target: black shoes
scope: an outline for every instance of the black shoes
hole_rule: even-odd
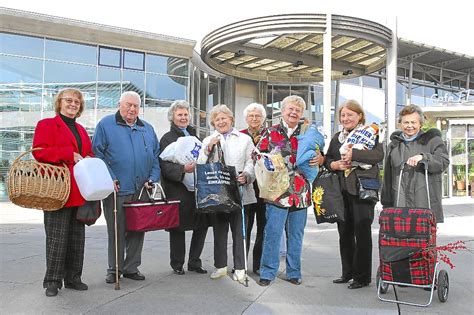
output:
[[[128,274],[123,274],[124,277],[127,278],[134,280],[139,281],[145,280],[145,276],[138,271],[136,273]],[[183,272],[184,274],[184,271]]]
[[[258,283],[261,286],[266,287],[264,286],[269,286],[271,282],[271,280],[265,279],[260,279]]]
[[[58,287],[56,284],[49,284],[46,289],[45,291],[45,295],[49,297],[53,297],[57,295],[58,293],[59,288]]]
[[[206,274],[207,272],[207,270],[206,270],[201,267],[188,267],[188,271],[193,271],[200,274]],[[184,275],[184,270],[183,273]]]
[[[116,274],[114,273],[109,273],[108,275],[107,273],[106,279],[106,283],[111,284],[111,283],[115,283],[116,279]],[[120,274],[119,277],[120,279]]]
[[[352,279],[348,277],[339,277],[341,278],[334,279],[333,282],[334,283],[336,284],[347,283]]]
[[[302,280],[298,278],[292,278],[287,280],[289,281],[289,282],[295,285],[300,285],[302,282]]]
[[[71,282],[65,282],[64,284],[65,288],[66,288],[83,291],[86,290],[88,290],[88,286],[80,280],[79,281]]]
[[[350,289],[357,289],[368,286],[370,284],[368,283],[355,281],[355,280],[351,282],[348,287]]]
[[[184,275],[185,273],[184,269],[182,268],[184,267],[176,267],[178,268],[173,268],[174,273],[178,275]]]

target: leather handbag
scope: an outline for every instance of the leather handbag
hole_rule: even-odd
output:
[[[93,225],[101,215],[102,210],[101,205],[101,201],[86,201],[84,205],[78,207],[78,208],[76,212],[76,220],[85,224],[89,226]]]
[[[138,198],[138,201],[124,202],[123,206],[125,211],[126,221],[126,227],[127,231],[144,232],[156,230],[169,229],[178,227],[180,223],[179,218],[179,212],[180,200],[175,200],[167,199],[162,188],[158,183],[154,183],[152,195],[145,189],[149,197],[149,201],[141,201],[141,197],[144,189],[143,187]],[[157,197],[158,188],[160,190],[161,196]]]
[[[359,184],[359,199],[364,200],[375,202],[375,203],[379,201],[378,190],[379,192],[380,184],[378,178],[365,178],[357,176]]]

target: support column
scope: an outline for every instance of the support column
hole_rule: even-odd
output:
[[[335,87],[334,108],[334,123],[332,126],[332,131],[331,135],[336,134],[334,133],[338,132],[339,112],[339,106],[340,86],[340,80],[337,80],[336,83]]]
[[[323,126],[324,132],[329,140],[331,138],[331,112],[332,88],[331,83],[332,63],[332,14],[326,14],[326,30],[323,36]],[[325,146],[326,151],[328,146]]]
[[[409,79],[408,90],[407,105],[413,104],[412,103],[412,92],[413,86],[412,88],[413,76],[413,58],[410,63],[409,74]]]
[[[397,81],[397,40],[398,42],[397,33],[397,22],[396,17],[392,21],[389,26],[392,30],[392,41],[390,45],[387,50],[387,76],[386,74],[387,82],[387,96],[386,117],[387,125],[386,138],[388,139],[392,132],[396,131],[396,113],[397,101],[396,97]]]

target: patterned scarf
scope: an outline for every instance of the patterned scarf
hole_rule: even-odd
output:
[[[261,127],[256,131],[249,130],[251,129],[249,127],[247,130],[249,135],[253,140],[254,145],[255,145],[259,142],[262,135],[263,127]]]
[[[359,123],[355,128],[349,131],[345,129],[343,129],[340,133],[338,137],[339,142],[342,144],[344,144],[349,136],[354,133],[357,129],[359,129],[363,127],[363,124]]]

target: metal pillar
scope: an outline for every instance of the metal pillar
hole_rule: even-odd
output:
[[[338,80],[337,79],[335,88],[334,107],[334,123],[332,126],[332,135],[339,131],[338,129],[339,115],[339,106],[340,86],[340,80]]]
[[[387,105],[386,110],[387,130],[386,137],[389,138],[392,132],[396,131],[396,113],[397,101],[396,97],[397,81],[397,23],[396,17],[391,21],[390,26],[392,30],[392,40],[390,45],[387,50],[387,67],[386,71],[387,77]]]
[[[327,13],[326,18],[326,30],[323,36],[323,126],[324,132],[329,140],[331,137],[331,103],[332,95],[331,79],[332,67],[331,63],[332,59],[332,47],[331,49],[332,41],[332,15]],[[325,146],[326,151],[328,146]]]
[[[413,104],[412,103],[412,92],[413,86],[412,88],[413,76],[413,58],[410,63],[409,72],[409,79],[408,90],[407,105]]]

